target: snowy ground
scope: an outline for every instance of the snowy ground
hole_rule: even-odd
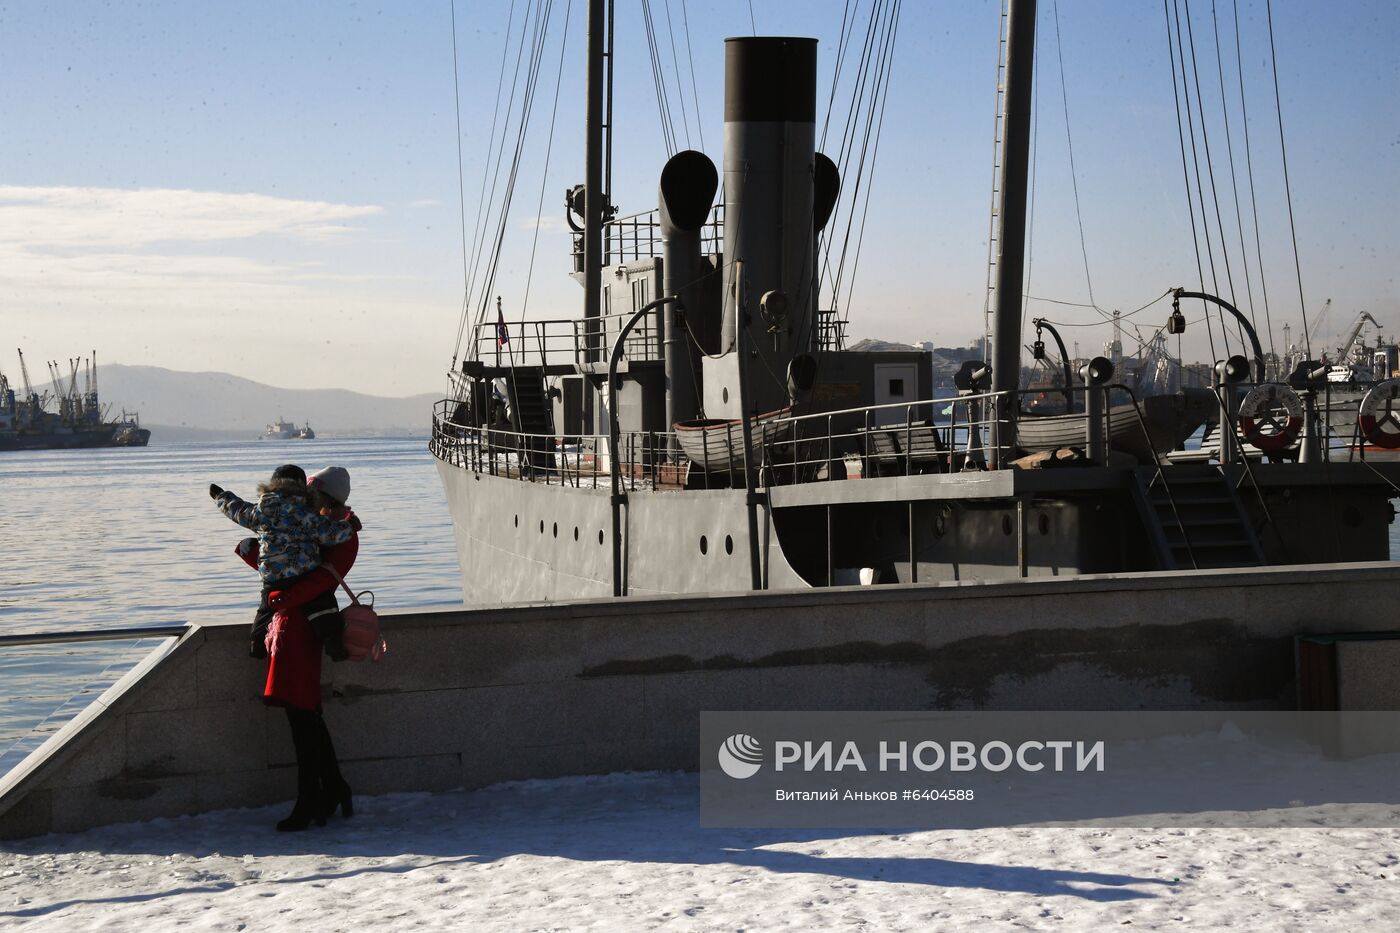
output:
[[[1390,929],[1400,902],[1400,829],[1188,829],[1018,828],[869,835],[838,831],[701,829],[697,820],[698,777],[684,774],[641,774],[504,785],[479,791],[361,798],[355,818],[294,835],[272,831],[284,807],[236,810],[0,844],[0,926],[36,930],[319,930],[485,929],[516,930],[1031,929]]]

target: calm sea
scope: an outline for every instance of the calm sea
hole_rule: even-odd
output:
[[[327,465],[343,466],[351,473],[350,503],[364,522],[357,565],[347,579],[355,590],[373,589],[377,607],[389,611],[432,605],[461,605],[463,594],[445,499],[425,437],[200,443],[111,450],[0,453],[0,634],[178,623],[245,613],[250,621],[259,592],[258,576],[232,553],[237,542],[248,533],[217,511],[206,490],[212,481],[248,498],[280,463],[298,463],[309,472]],[[42,719],[50,732],[157,643],[126,642],[0,649],[0,774],[13,762],[5,749]]]
[[[309,471],[328,465],[345,466],[352,478],[350,502],[364,523],[359,559],[349,579],[355,590],[373,589],[378,607],[390,611],[433,605],[461,605],[463,596],[445,498],[424,437],[203,443],[116,450],[0,453],[0,634],[176,623],[241,614],[250,620],[260,586],[255,573],[234,556],[233,547],[247,533],[218,512],[206,492],[211,481],[249,497],[279,464],[295,462]],[[0,649],[0,774],[95,697],[159,642],[128,642]],[[1400,526],[1391,527],[1391,555],[1400,554]]]

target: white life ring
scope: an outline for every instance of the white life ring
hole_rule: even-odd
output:
[[[1238,422],[1245,440],[1262,451],[1269,453],[1281,451],[1296,443],[1304,424],[1304,408],[1298,395],[1288,386],[1277,383],[1265,383],[1254,387],[1246,395],[1239,408]],[[1269,432],[1262,430],[1265,424],[1273,429]],[[1286,417],[1281,422],[1279,408]]]
[[[1400,449],[1400,416],[1394,409],[1394,403],[1400,396],[1400,379],[1387,379],[1377,384],[1365,394],[1358,408],[1358,421],[1359,427],[1367,442],[1374,446],[1386,449]],[[1387,422],[1397,427],[1396,431],[1382,430]]]

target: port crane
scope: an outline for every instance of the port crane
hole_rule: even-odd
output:
[[[1359,315],[1351,330],[1336,352],[1336,359],[1338,363],[1345,361],[1366,323],[1371,323],[1379,331],[1382,325],[1378,322],[1366,311],[1362,311]]]

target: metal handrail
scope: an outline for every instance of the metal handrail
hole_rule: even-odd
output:
[[[0,635],[0,648],[16,646],[128,640],[140,640],[148,638],[183,636],[189,629],[189,623],[114,629],[82,630],[63,632],[25,632]]]

